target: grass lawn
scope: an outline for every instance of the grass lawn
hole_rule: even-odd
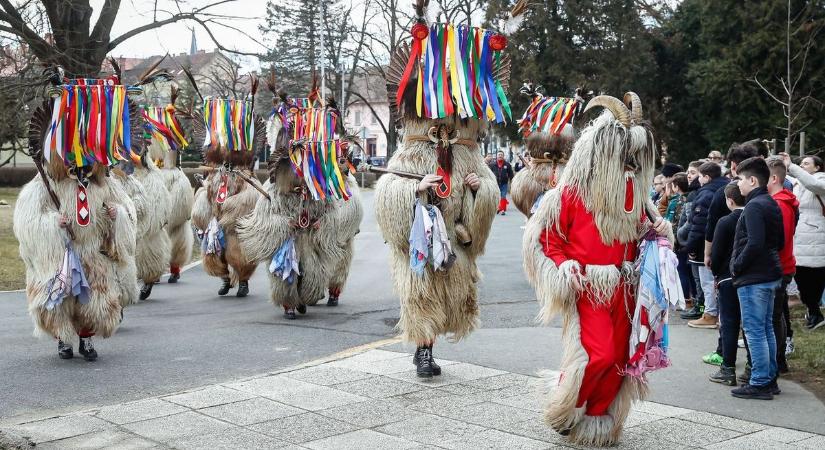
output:
[[[794,335],[795,352],[789,356],[788,361],[790,372],[782,377],[799,382],[817,396],[820,400],[825,401],[825,328],[821,327],[814,331],[809,331],[804,328],[806,308],[802,305],[791,306],[791,316]]]
[[[18,243],[14,236],[12,226],[12,218],[14,207],[20,188],[8,188],[0,187],[0,199],[5,200],[9,206],[0,206],[0,262],[0,290],[11,290],[24,288],[25,284],[25,270],[24,265],[19,256]]]

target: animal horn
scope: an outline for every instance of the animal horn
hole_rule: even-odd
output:
[[[625,94],[623,99],[626,106],[630,108],[631,116],[631,123],[635,125],[640,123],[643,119],[643,109],[641,101],[638,95],[634,92],[630,91]]]
[[[600,106],[609,110],[614,116],[618,120],[626,127],[629,127],[631,123],[631,112],[623,102],[615,97],[604,95],[600,95],[590,100],[584,110],[586,112],[594,107]]]

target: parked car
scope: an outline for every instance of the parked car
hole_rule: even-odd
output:
[[[386,157],[372,157],[370,158],[369,159],[369,164],[373,166],[379,166],[381,167],[386,166],[387,161]]]

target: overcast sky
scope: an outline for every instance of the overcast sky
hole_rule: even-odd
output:
[[[115,48],[112,55],[127,57],[159,55],[167,53],[176,54],[190,51],[191,29],[194,26],[198,49],[210,50],[216,47],[204,29],[194,22],[179,22],[139,34]],[[226,21],[230,24],[245,31],[259,41],[263,41],[258,26],[262,23],[266,8],[266,0],[236,0],[212,9],[213,13],[241,16],[249,19]],[[123,0],[112,33],[113,38],[135,27],[152,22],[152,17],[155,0]],[[211,28],[217,39],[226,47],[251,52],[264,52],[263,48],[252,40],[233,30],[212,24]],[[214,0],[188,0],[180,2],[184,11],[214,2]],[[97,20],[97,15],[104,0],[92,0],[91,4],[95,10],[93,20]],[[158,0],[158,9],[168,8],[175,3],[167,0]],[[168,13],[158,12],[158,19],[169,17]]]

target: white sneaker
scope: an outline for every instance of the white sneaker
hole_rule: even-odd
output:
[[[786,348],[785,352],[786,356],[791,354],[794,352],[795,348],[792,337],[787,337],[786,340]]]
[[[744,339],[739,339],[737,342],[738,349],[739,348],[745,348],[745,346]]]

